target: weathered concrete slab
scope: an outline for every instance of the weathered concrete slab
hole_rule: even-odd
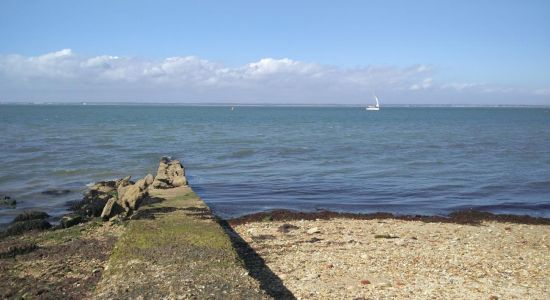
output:
[[[124,235],[119,239],[109,260],[107,268],[93,298],[134,298],[157,299],[163,298],[194,299],[265,299],[270,297],[260,288],[260,284],[249,275],[232,244],[230,237],[213,217],[208,207],[190,188],[185,186],[166,190],[150,190],[152,203],[142,206],[129,223]]]

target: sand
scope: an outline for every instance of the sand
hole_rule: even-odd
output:
[[[532,225],[485,221],[477,225],[470,225],[387,219],[379,220],[357,220],[337,218],[329,220],[313,220],[253,222],[234,226],[235,231],[264,259],[266,264],[283,282],[286,287],[299,299],[550,299],[550,225]]]

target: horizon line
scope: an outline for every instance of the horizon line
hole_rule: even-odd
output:
[[[19,105],[23,106],[42,105],[54,105],[64,106],[62,105],[77,106],[137,106],[141,105],[146,106],[184,106],[207,107],[229,107],[233,106],[246,107],[366,107],[367,104],[347,103],[318,103],[246,103],[218,102],[206,102],[202,103],[194,102],[125,102],[77,101],[63,101],[59,102],[39,101],[0,101],[0,105]],[[470,107],[474,108],[493,107],[528,107],[541,108],[550,107],[550,104],[401,104],[400,103],[383,105],[382,107],[432,107],[465,108]]]

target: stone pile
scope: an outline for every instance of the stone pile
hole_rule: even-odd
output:
[[[117,197],[117,187],[122,184],[128,184],[130,177],[127,177],[119,180],[103,181],[98,182],[89,188],[89,189],[85,194],[82,201],[75,204],[72,208],[76,213],[85,217],[99,217],[108,201],[112,199]]]
[[[124,214],[124,216],[128,216],[139,207],[144,198],[148,197],[148,188],[153,182],[153,176],[149,174],[144,178],[132,184],[127,180],[121,182],[117,187],[117,191],[116,196],[109,199],[102,210],[101,217],[106,220],[116,215]]]
[[[152,184],[154,188],[163,189],[171,188],[176,187],[187,185],[187,180],[185,176],[185,172],[183,167],[179,160],[172,160],[168,157],[163,157],[160,162],[158,170],[156,175]]]
[[[179,160],[173,160],[168,157],[162,157],[158,169],[156,176],[149,174],[143,178],[133,182],[130,176],[117,180],[105,181],[98,182],[91,186],[84,196],[82,200],[71,204],[72,213],[61,217],[60,224],[55,228],[65,228],[70,227],[94,217],[100,217],[104,220],[109,220],[114,217],[119,217],[126,218],[131,216],[149,196],[149,189],[167,189],[187,185],[187,181],[183,167]],[[12,223],[5,232],[0,232],[0,235],[14,235],[31,230],[41,230],[50,228],[52,226],[46,221],[49,217],[46,213],[42,212],[31,211],[22,213]],[[11,205],[15,205],[15,201],[6,196],[2,196],[0,204]]]
[[[141,204],[148,196],[148,191],[155,188],[164,189],[187,185],[184,169],[179,160],[173,160],[167,157],[163,157],[160,162],[156,176],[149,174],[143,178],[133,182],[130,176],[117,180],[99,182],[90,187],[83,200],[72,207],[76,213],[84,217],[100,217],[106,220],[110,219],[115,216],[129,217]]]
[[[115,216],[120,215],[124,217],[130,216],[134,211],[138,209],[141,204],[148,196],[148,190],[156,188],[165,189],[187,185],[187,180],[185,175],[184,169],[179,160],[173,160],[167,157],[163,157],[160,162],[156,176],[154,177],[150,174],[134,183],[130,182],[130,177],[125,178],[116,182],[116,192],[113,197],[110,197],[104,206],[101,215],[105,221]]]

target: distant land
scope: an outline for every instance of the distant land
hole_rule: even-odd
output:
[[[86,102],[79,101],[69,102],[26,102],[0,101],[0,105],[46,105],[71,106],[102,105],[131,106],[135,105],[140,106],[182,106],[205,107],[214,107],[218,106],[225,107],[229,107],[233,106],[240,107],[364,107],[369,103],[361,104],[335,104],[287,103],[234,103],[228,102],[218,103],[214,102],[210,103],[184,102]],[[468,108],[519,108],[523,107],[528,108],[550,108],[550,105],[532,104],[516,105],[518,104],[481,104],[477,105],[471,104],[389,104],[380,106],[385,107],[408,107],[413,108],[417,107]]]

